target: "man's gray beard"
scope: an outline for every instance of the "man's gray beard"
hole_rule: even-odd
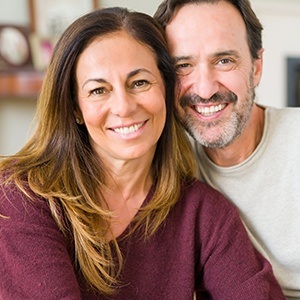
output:
[[[236,138],[240,136],[249,121],[253,106],[255,97],[255,89],[253,85],[253,80],[250,79],[250,89],[248,90],[248,94],[241,108],[238,112],[233,112],[221,133],[217,138],[210,142],[201,132],[206,130],[206,128],[210,128],[218,125],[221,121],[218,120],[209,122],[205,122],[205,127],[202,123],[202,130],[201,127],[201,123],[199,126],[199,121],[193,119],[186,115],[184,119],[181,118],[181,121],[186,130],[189,134],[192,137],[199,143],[205,147],[212,148],[223,148],[227,146],[233,142]],[[188,102],[188,98],[183,101]],[[195,100],[190,100],[193,101],[195,105]]]
[[[231,117],[231,121],[227,123],[226,127],[216,140],[210,141],[203,137],[203,136],[200,132],[200,130],[197,130],[197,123],[196,125],[194,121],[189,118],[185,120],[184,124],[183,124],[189,134],[193,138],[199,143],[205,147],[212,148],[223,148],[230,144],[236,138],[240,135],[243,129],[244,128],[239,128],[238,125],[240,121],[238,121],[238,116],[235,112]],[[217,121],[213,122],[210,122],[206,128],[213,127],[219,122]],[[203,130],[206,131],[205,127]],[[234,132],[234,134],[231,133]]]

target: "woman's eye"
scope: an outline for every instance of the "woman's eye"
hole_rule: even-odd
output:
[[[102,88],[98,88],[91,90],[90,94],[95,95],[101,95],[106,93],[107,91],[105,88],[101,87]]]
[[[146,87],[150,84],[149,83],[147,80],[136,80],[138,81],[134,81],[132,85],[133,88],[141,88]]]

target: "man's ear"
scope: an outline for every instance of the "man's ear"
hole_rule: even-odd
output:
[[[264,50],[262,47],[258,52],[258,58],[254,60],[253,77],[254,85],[255,87],[259,85],[261,79],[263,67],[263,54]]]

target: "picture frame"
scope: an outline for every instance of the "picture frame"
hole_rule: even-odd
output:
[[[28,0],[30,17],[30,27],[32,32],[44,37],[56,37],[60,36],[65,29],[76,19],[82,15],[96,9],[100,8],[100,0],[63,0],[65,1],[57,0]]]
[[[287,106],[292,107],[300,107],[300,57],[287,57],[286,63],[287,67],[287,81],[286,85],[287,89]]]
[[[65,1],[57,0],[28,0],[29,10],[30,27],[31,29],[30,42],[32,54],[32,59],[33,65],[36,70],[43,71],[47,66],[50,61],[55,44],[65,29],[76,19],[82,15],[96,9],[100,8],[99,1],[101,0],[63,0]]]
[[[32,59],[30,41],[30,32],[29,28],[23,26],[19,26],[14,24],[1,24],[0,27],[0,70],[3,71],[24,68],[28,67],[32,67]]]

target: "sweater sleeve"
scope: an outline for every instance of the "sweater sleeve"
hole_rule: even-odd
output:
[[[202,219],[198,221],[200,231],[204,232],[201,239],[202,241],[201,261],[198,273],[203,280],[200,287],[197,292],[200,295],[209,294],[212,299],[250,300],[285,299],[279,285],[274,276],[270,263],[259,253],[255,250],[250,241],[238,214],[238,210],[218,193],[212,194],[212,198],[202,207]]]
[[[0,298],[8,300],[19,299],[60,299],[71,300],[80,299],[80,291],[72,264],[68,249],[67,241],[59,229],[51,215],[47,202],[37,198],[33,201],[29,200],[20,192],[16,190],[6,188],[6,192],[0,186],[0,294]]]

